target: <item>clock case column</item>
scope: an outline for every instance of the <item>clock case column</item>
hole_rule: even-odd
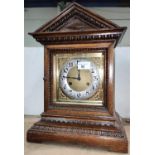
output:
[[[128,143],[126,135],[122,124],[119,115],[115,112],[114,85],[115,84],[114,77],[114,49],[119,41],[120,41],[126,30],[126,27],[121,27],[102,17],[93,13],[87,9],[76,3],[73,3],[69,6],[56,17],[47,23],[42,26],[34,32],[29,34],[31,35],[39,42],[45,47],[44,60],[44,69],[45,73],[44,80],[44,111],[41,115],[41,120],[37,122],[28,130],[27,135],[27,142],[42,142],[47,141],[58,142],[87,144],[87,145],[105,148],[111,151],[122,152],[128,152]],[[49,100],[53,101],[51,97],[50,98],[51,91],[57,91],[53,89],[52,82],[50,88],[48,83],[54,75],[50,76],[49,77],[48,73],[54,73],[53,70],[49,70],[49,50],[54,48],[57,49],[67,49],[67,46],[69,50],[72,46],[73,49],[78,48],[86,49],[99,48],[106,48],[106,60],[107,64],[106,68],[106,79],[105,83],[106,87],[106,102],[104,106],[88,106],[82,107],[78,105],[58,105],[54,104],[54,102],[49,105]]]

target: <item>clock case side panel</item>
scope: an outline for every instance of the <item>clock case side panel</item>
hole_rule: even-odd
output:
[[[108,56],[107,61],[107,67],[108,65],[107,69],[108,67],[107,72],[107,77],[108,77],[106,81],[107,81],[107,107],[110,114],[113,115],[115,114],[115,97],[114,99],[115,93],[115,81],[114,77],[115,73],[114,60],[114,44],[113,44],[109,46],[108,51],[107,58]]]
[[[49,96],[48,91],[49,93],[48,88],[48,83],[49,79],[48,72],[49,65],[49,61],[48,58],[49,60],[48,52],[47,48],[44,47],[44,79],[43,77],[44,83],[44,111],[45,113],[48,109],[48,98],[49,100],[48,94]]]
[[[50,92],[52,91],[52,81],[51,83],[52,73],[53,73],[52,71],[51,64],[52,64],[51,60],[52,62],[51,58],[51,54],[47,48],[45,46],[44,48],[44,79],[43,77],[44,83],[44,112],[47,112],[49,110],[49,106],[51,102],[51,99],[52,97]]]

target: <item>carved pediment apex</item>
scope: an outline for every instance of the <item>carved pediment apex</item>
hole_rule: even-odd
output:
[[[42,26],[34,32],[29,34],[33,36],[37,41],[44,45],[52,44],[67,43],[69,42],[76,43],[83,41],[85,42],[96,41],[110,41],[115,42],[115,47],[124,34],[125,30],[126,32],[126,27],[121,27],[110,21],[92,12],[78,4],[74,2],[65,9],[59,15]]]
[[[119,26],[104,18],[94,13],[80,5],[74,2],[70,5],[56,17],[45,24],[35,31],[36,33],[43,32],[47,32],[64,31],[82,31],[104,29],[108,29],[119,28]]]

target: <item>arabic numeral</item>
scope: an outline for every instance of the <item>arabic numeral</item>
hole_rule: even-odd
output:
[[[95,90],[95,86],[93,84],[92,89]]]
[[[89,91],[86,91],[86,95],[89,95]]]
[[[66,89],[66,83],[63,88],[64,89]]]
[[[64,76],[61,76],[61,80],[63,81],[64,80]]]
[[[77,97],[81,97],[81,93],[77,93]]]
[[[92,69],[91,73],[95,73],[94,69]]]
[[[71,67],[73,67],[73,62],[69,62],[68,66]]]
[[[67,73],[68,72],[68,68],[65,68],[64,71],[64,73]]]
[[[97,76],[93,76],[94,78],[94,80],[98,80],[98,77]]]

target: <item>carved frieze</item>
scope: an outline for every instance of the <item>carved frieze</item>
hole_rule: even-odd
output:
[[[61,134],[59,133],[72,134],[85,135],[89,136],[93,135],[98,136],[102,136],[113,137],[124,138],[124,133],[121,131],[111,131],[99,130],[95,129],[97,130],[83,128],[75,127],[66,127],[50,126],[46,126],[34,125],[29,131],[29,133],[43,132],[45,134],[54,134],[58,133]]]
[[[55,44],[53,43],[58,43],[62,42],[60,43],[71,42],[76,43],[84,41],[83,42],[83,43],[89,41],[97,41],[102,40],[100,41],[106,40],[104,41],[109,40],[119,40],[119,39],[121,36],[121,32],[117,32],[115,33],[107,33],[93,34],[95,35],[91,34],[80,34],[76,35],[72,34],[72,35],[67,34],[55,35],[50,34],[45,36],[39,35],[41,36],[35,36],[34,34],[34,36],[38,42],[39,42],[45,45],[52,43]]]
[[[42,117],[41,120],[43,122],[57,123],[72,124],[79,124],[83,126],[88,126],[86,125],[94,126],[111,127],[115,127],[115,123],[114,122],[104,121],[97,121],[99,122],[91,121],[82,120],[70,119],[61,118],[51,117]]]
[[[83,25],[84,22],[85,24],[90,26],[90,29],[95,28],[95,29],[102,28],[107,28],[107,29],[111,27],[107,25],[102,22],[99,21],[94,18],[83,12],[79,12],[76,8],[75,10],[73,10],[59,20],[51,25],[42,32],[49,32],[62,30],[60,29],[64,27],[68,24],[69,19],[70,20],[72,20],[73,17],[80,20],[81,21],[81,25]],[[69,30],[75,30],[73,31],[77,30],[80,31],[85,29],[78,29],[76,25],[73,26],[75,27]]]

